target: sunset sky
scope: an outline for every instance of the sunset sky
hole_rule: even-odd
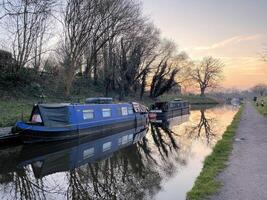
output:
[[[267,0],[175,0],[143,0],[143,6],[145,15],[149,16],[162,32],[163,36],[176,42],[180,50],[184,50],[194,59],[200,59],[205,56],[213,56],[221,59],[225,62],[223,87],[228,88],[246,89],[258,83],[262,82],[267,84],[267,64],[262,61],[261,57],[265,44],[267,48]]]

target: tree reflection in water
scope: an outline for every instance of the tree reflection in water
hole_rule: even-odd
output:
[[[214,117],[208,116],[208,118],[205,114],[205,113],[207,109],[205,107],[201,107],[199,111],[200,111],[200,115],[199,119],[197,123],[192,123],[192,125],[188,126],[186,132],[187,135],[192,139],[199,139],[206,140],[206,142],[209,146],[209,144],[217,139],[216,137],[217,137],[215,128],[216,124],[216,120]]]
[[[128,147],[127,148],[107,159],[95,163],[91,163],[68,172],[69,184],[67,192],[68,199],[139,199],[143,199],[148,194],[152,194],[159,190],[160,186],[161,178],[157,172],[152,168],[145,165],[142,158],[143,157],[139,144]]]

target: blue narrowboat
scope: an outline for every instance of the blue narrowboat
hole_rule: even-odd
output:
[[[176,100],[165,102],[157,102],[151,106],[151,110],[149,112],[149,118],[153,121],[160,121],[160,122],[165,120],[168,119],[183,115],[186,115],[190,113],[190,107],[189,102],[181,99],[174,99]]]
[[[86,104],[38,104],[34,105],[29,122],[18,121],[11,131],[15,133],[18,133],[23,142],[26,143],[45,142],[72,139],[80,137],[89,136],[93,138],[101,137],[130,129],[136,129],[137,131],[147,127],[148,121],[148,109],[144,106],[135,102],[129,103],[112,103],[108,97],[106,100],[103,98],[96,98],[92,99],[87,99]]]

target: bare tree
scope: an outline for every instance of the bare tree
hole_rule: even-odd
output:
[[[213,88],[217,86],[219,81],[222,77],[223,67],[224,65],[221,60],[211,57],[206,57],[194,68],[193,68],[190,75],[192,80],[199,85],[200,90],[200,94],[201,96],[205,96],[206,89],[211,88]]]
[[[108,43],[109,48],[112,48],[112,44],[115,37],[120,37],[126,32],[132,30],[140,20],[141,13],[140,9],[140,5],[134,1],[124,0],[110,0],[104,1],[98,0],[94,0],[94,4],[98,5],[95,10],[95,14],[97,17],[95,24],[91,33],[91,37],[87,47],[85,57],[86,55],[87,63],[85,73],[86,76],[90,76],[90,73],[93,72],[94,80],[95,85],[98,81],[99,65],[99,55],[101,50],[103,50],[104,46]]]
[[[67,2],[66,9],[64,15],[64,40],[61,45],[59,49],[60,54],[62,58],[61,63],[65,70],[64,71],[65,94],[68,96],[77,70],[81,68],[84,51],[86,46],[89,42],[90,38],[90,34],[97,20],[96,9],[97,5],[95,5],[95,1],[77,0],[79,1],[73,0],[68,0]]]
[[[262,96],[266,93],[267,89],[267,85],[262,83],[260,84],[255,85],[252,89],[251,88],[252,92],[253,92],[258,95]]]
[[[45,28],[47,21],[50,16],[52,7],[56,4],[54,0],[40,0],[36,1],[24,0],[7,0],[3,2],[3,6],[5,13],[2,17],[6,17],[6,27],[9,32],[12,39],[12,44],[13,56],[17,63],[16,66],[16,70],[18,70],[26,65],[29,61],[36,60],[40,60],[40,56],[42,53],[42,48]]]

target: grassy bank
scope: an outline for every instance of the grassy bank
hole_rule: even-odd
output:
[[[226,163],[231,152],[233,147],[233,139],[241,118],[241,115],[243,108],[241,108],[235,116],[231,124],[227,128],[221,140],[217,142],[213,150],[212,154],[205,159],[203,168],[194,185],[192,189],[187,194],[187,200],[201,200],[216,192],[222,184],[222,183],[217,180],[216,177],[226,166]]]
[[[10,101],[4,100],[0,100],[0,127],[10,126],[14,125],[15,122],[23,117],[25,119],[29,118],[30,113],[31,111],[32,105],[33,104],[28,101],[22,101],[8,100]]]
[[[181,96],[169,95],[165,95],[161,97],[158,98],[163,101],[167,101],[172,100],[176,98],[181,98],[187,100],[188,100],[191,105],[212,105],[219,104],[220,102],[213,98],[209,97],[202,97],[198,95],[191,95]]]

